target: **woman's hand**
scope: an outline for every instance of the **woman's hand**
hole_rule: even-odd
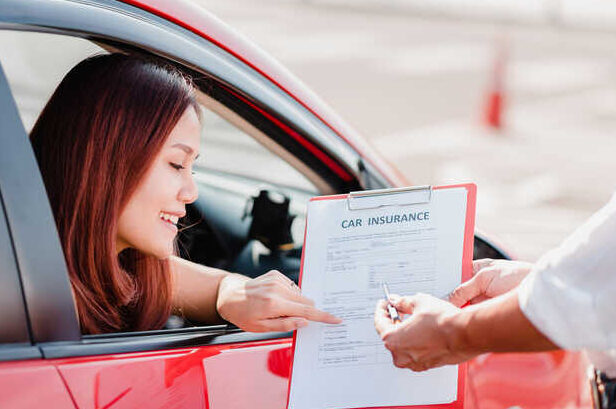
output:
[[[469,280],[463,283],[451,292],[448,298],[451,303],[458,307],[468,303],[474,304],[497,296],[505,293],[513,289],[523,280],[533,267],[533,263],[505,260],[481,259],[473,261],[473,277]]]
[[[291,280],[279,272],[274,270],[254,279],[249,279],[233,274],[226,276],[220,283],[216,306],[218,312],[221,317],[246,331],[257,332],[280,331],[291,331],[307,325],[309,320],[332,324],[339,324],[341,320],[323,311],[316,309],[312,301],[301,295],[300,290]]]

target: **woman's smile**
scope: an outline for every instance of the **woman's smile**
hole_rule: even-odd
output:
[[[178,230],[177,225],[178,221],[181,216],[164,212],[160,212],[159,217],[160,220],[164,223],[166,227],[171,229],[174,233],[175,234]]]

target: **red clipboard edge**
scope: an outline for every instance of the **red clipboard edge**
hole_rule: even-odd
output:
[[[438,190],[458,188],[465,188],[467,191],[467,200],[463,246],[461,282],[469,280],[472,276],[472,265],[474,245],[474,235],[476,208],[476,195],[477,189],[476,184],[472,183],[450,185],[432,186],[432,190]],[[396,406],[361,408],[348,408],[351,409],[403,409],[407,408],[422,409],[464,409],[464,395],[466,383],[467,367],[467,363],[465,362],[458,365],[458,382],[457,399],[451,403],[443,404],[420,405],[404,406]],[[288,386],[286,408],[288,409],[290,397],[290,390],[293,371],[294,356],[296,343],[297,331],[293,331],[290,360],[291,358]],[[347,199],[349,194],[338,194],[340,195],[319,196],[311,198],[310,201],[333,200]],[[298,284],[301,287],[303,272],[305,251],[302,251]],[[304,230],[304,247],[306,244],[306,239],[308,220],[308,214],[306,220],[306,226]]]

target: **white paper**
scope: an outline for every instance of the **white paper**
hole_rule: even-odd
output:
[[[383,298],[382,282],[387,282],[392,293],[408,295],[420,292],[442,297],[461,282],[462,260],[467,194],[465,187],[433,190],[431,201],[426,204],[385,206],[361,210],[349,210],[346,199],[318,200],[309,202],[302,282],[302,293],[315,301],[317,307],[339,316],[344,322],[338,325],[313,323],[297,332],[289,404],[289,409],[327,409],[448,403],[456,401],[458,366],[447,366],[419,373],[394,367],[390,354],[384,347],[374,328],[373,315],[377,301]],[[398,193],[396,203],[402,202]]]

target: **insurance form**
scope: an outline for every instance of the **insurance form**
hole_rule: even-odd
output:
[[[391,293],[408,295],[420,292],[444,297],[463,280],[463,268],[471,268],[475,185],[403,190],[369,192],[359,196],[345,195],[315,198],[308,205],[307,225],[301,279],[302,293],[315,301],[316,306],[343,319],[340,325],[312,323],[296,333],[288,409],[318,409],[392,407],[441,404],[445,407],[458,407],[461,372],[457,366],[447,366],[419,373],[394,367],[391,356],[374,330],[373,315],[377,301],[383,298],[382,282],[387,282]]]

